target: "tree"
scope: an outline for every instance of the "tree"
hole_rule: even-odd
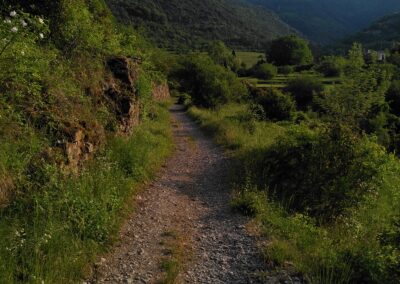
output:
[[[269,80],[273,78],[277,75],[277,67],[271,64],[265,63],[263,64],[254,66],[254,75],[259,79]]]
[[[289,81],[285,91],[289,92],[295,100],[297,105],[299,109],[303,110],[307,110],[308,108],[313,106],[314,97],[317,95],[321,95],[324,91],[324,87],[322,83],[317,79],[313,77],[309,76],[300,76]]]
[[[270,47],[267,53],[267,58],[276,65],[280,66],[287,65],[304,65],[309,64],[313,62],[313,55],[308,43],[304,40],[297,36],[291,35],[293,36],[288,36],[277,39],[272,42]]]
[[[400,81],[393,81],[389,89],[386,94],[386,100],[390,107],[392,113],[397,116],[400,117]]]
[[[294,102],[290,96],[285,94],[278,90],[270,89],[259,96],[256,101],[263,109],[266,118],[274,121],[278,121],[291,120],[294,116],[296,110]]]
[[[194,105],[209,108],[213,108],[226,103],[234,101],[239,101],[247,96],[248,94],[247,90],[243,83],[239,80],[236,74],[217,64],[216,65],[208,55],[196,54],[183,59],[181,66],[174,75],[181,85],[181,91],[190,94],[192,101]]]
[[[208,54],[215,63],[230,69],[234,71],[237,71],[239,66],[240,65],[233,52],[221,41],[215,41],[210,44],[208,48]]]
[[[317,71],[321,73],[326,77],[337,77],[342,75],[346,62],[345,58],[344,58],[340,56],[325,56],[318,65],[316,69]]]
[[[364,56],[363,52],[362,45],[358,43],[353,43],[353,44],[351,48],[348,52],[348,66],[347,70],[350,70],[350,73],[354,72],[352,71],[358,72],[365,64]]]
[[[384,109],[385,97],[392,75],[390,70],[384,65],[377,64],[362,68],[362,62],[358,55],[350,60],[359,66],[355,65],[353,70],[349,64],[346,71],[346,76],[343,76],[341,84],[336,85],[331,91],[324,96],[320,103],[321,106],[332,120],[336,123],[341,123],[345,125],[350,125],[355,128],[369,131],[365,127],[369,125],[369,121],[373,120],[381,114],[379,110]]]

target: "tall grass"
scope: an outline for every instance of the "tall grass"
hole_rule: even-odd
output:
[[[371,140],[366,139],[366,148],[371,149],[372,158],[363,162],[367,163],[377,159],[381,161],[381,166],[377,169],[373,179],[369,181],[372,191],[364,197],[359,205],[350,208],[339,218],[332,222],[321,223],[318,219],[303,212],[291,210],[290,200],[279,199],[274,189],[268,187],[267,177],[259,174],[264,172],[263,155],[285,135],[301,130],[307,126],[253,121],[245,105],[228,105],[214,111],[192,108],[189,113],[207,130],[214,135],[217,142],[230,149],[236,163],[233,170],[233,193],[232,207],[255,218],[262,233],[268,241],[263,251],[268,261],[283,267],[289,266],[300,272],[309,283],[398,283],[400,279],[400,254],[398,240],[400,233],[400,201],[399,178],[400,163],[397,158],[386,153]],[[294,182],[287,179],[287,183]]]
[[[156,118],[147,121],[136,129],[135,133],[130,138],[112,138],[106,147],[94,160],[90,162],[82,173],[77,176],[64,176],[55,166],[47,165],[42,169],[41,184],[35,184],[32,178],[23,180],[19,185],[19,189],[22,193],[16,196],[11,204],[0,212],[0,237],[2,241],[0,248],[0,283],[76,283],[90,272],[90,265],[96,255],[106,250],[112,243],[120,226],[122,218],[127,212],[132,210],[132,205],[128,202],[133,194],[137,192],[141,183],[151,178],[156,170],[161,166],[172,150],[172,138],[167,108],[158,107]]]

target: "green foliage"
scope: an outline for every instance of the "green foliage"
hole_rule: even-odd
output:
[[[52,51],[40,48],[40,43],[48,33],[48,29],[43,19],[20,12],[11,11],[16,14],[12,17],[8,17],[3,21],[0,22],[0,36],[3,40],[0,46],[0,79],[3,91],[11,95],[9,92],[13,92],[13,96],[23,95],[23,92],[31,92],[31,95],[37,95],[41,91],[40,80],[49,70],[51,62],[55,59],[55,55]]]
[[[348,74],[351,72],[358,72],[360,68],[362,68],[365,64],[364,56],[363,51],[362,45],[358,43],[353,43],[352,47],[349,49],[348,54],[348,61],[349,59],[348,65],[346,69],[346,73]]]
[[[307,42],[299,37],[295,36],[286,36],[272,41],[271,45],[267,53],[268,60],[279,66],[290,65],[305,65],[309,64],[313,62],[313,56],[310,48]]]
[[[210,57],[215,63],[230,69],[233,70],[237,70],[239,67],[239,63],[233,54],[232,50],[226,47],[226,46],[223,42],[219,41],[216,41],[211,43],[207,49],[208,54]]]
[[[262,168],[264,173],[263,180],[267,182],[269,187],[281,200],[285,200],[293,210],[308,214],[324,221],[337,217],[344,213],[346,209],[352,208],[362,201],[363,196],[377,190],[370,184],[382,163],[381,158],[384,154],[384,150],[357,139],[348,129],[341,127],[331,127],[321,133],[303,132],[289,132],[286,138],[281,138],[278,143],[269,149],[264,155]]]
[[[343,42],[344,45],[349,45],[353,42],[360,42],[367,48],[379,50],[390,48],[393,46],[393,41],[399,39],[399,34],[398,27],[400,23],[400,17],[399,13],[394,13],[392,12],[380,15],[381,18],[374,18],[374,22],[370,21],[366,24],[370,25],[360,31],[346,39]]]
[[[278,90],[270,89],[260,94],[256,99],[257,104],[261,105],[264,114],[266,118],[275,121],[281,121],[285,120],[289,121],[293,119],[296,109],[295,104],[291,97],[285,94]]]
[[[374,111],[380,109],[384,105],[385,93],[389,85],[389,81],[391,77],[391,71],[383,65],[373,65],[366,68],[362,68],[362,61],[357,51],[353,54],[354,58],[349,61],[355,62],[348,66],[344,77],[340,85],[336,85],[330,92],[326,94],[320,102],[321,106],[332,120],[341,121],[347,124],[357,127],[362,127],[367,123],[365,122],[380,113]],[[352,65],[355,69],[350,69]]]
[[[339,56],[326,56],[321,59],[321,60],[316,68],[317,71],[321,73],[326,77],[338,77],[342,75],[346,64],[346,62],[344,58]]]
[[[400,117],[400,81],[397,80],[392,82],[391,85],[386,94],[386,101],[389,105],[392,113],[397,116]]]
[[[247,91],[245,87],[238,79],[234,73],[219,65],[215,64],[213,60],[209,57],[204,55],[193,55],[186,58],[182,64],[181,68],[176,72],[175,77],[181,82],[182,91],[191,95],[192,103],[197,106],[208,107],[214,108],[214,107],[231,102],[243,100],[247,95]]]
[[[322,83],[316,78],[311,76],[303,75],[289,80],[287,86],[285,87],[285,91],[291,94],[296,102],[297,107],[301,110],[306,110],[311,107],[315,107],[314,98],[322,95],[324,91],[324,87]]]
[[[140,102],[140,107],[141,111],[140,115],[142,120],[146,120],[151,115],[152,107],[154,103],[152,99],[152,93],[153,87],[152,82],[148,76],[147,74],[142,74],[139,78],[136,83],[137,94]]]
[[[0,247],[0,281],[4,283],[31,282],[62,283],[77,282],[84,278],[87,266],[92,262],[97,254],[103,252],[105,246],[110,244],[118,230],[126,203],[138,188],[138,183],[148,180],[161,165],[172,150],[172,141],[167,110],[159,107],[157,119],[145,123],[137,129],[134,136],[127,138],[114,138],[109,144],[83,172],[76,176],[65,176],[56,167],[45,164],[41,170],[44,174],[46,182],[36,185],[25,175],[21,176],[23,182],[18,185],[20,190],[30,189],[30,191],[18,196],[7,209],[1,209],[0,234],[3,243]],[[22,147],[35,147],[30,143],[36,141],[29,138]],[[13,157],[21,161],[21,153],[15,152]]]
[[[229,46],[246,50],[263,50],[269,41],[279,36],[296,32],[278,18],[273,12],[263,9],[234,1],[196,0],[165,0],[161,1],[151,0],[108,0],[107,2],[118,20],[125,24],[129,24],[144,31],[145,35],[156,43],[158,47],[176,51],[199,50],[206,51],[210,41],[221,40]]]
[[[161,80],[160,72],[156,71],[150,55],[153,51],[133,29],[117,29],[105,2],[101,0],[87,1],[10,1],[4,0],[0,8],[5,18],[0,20],[0,37],[4,40],[0,45],[0,235],[2,242],[0,249],[0,283],[67,283],[80,281],[94,257],[105,249],[112,241],[118,228],[125,203],[137,188],[137,184],[149,178],[164,160],[171,150],[171,137],[167,110],[157,107],[150,102],[152,80]],[[128,138],[115,138],[116,116],[113,109],[109,107],[103,92],[104,83],[112,79],[104,64],[111,55],[141,56],[142,62],[137,83],[137,93],[143,109],[142,115],[146,116],[145,124],[135,129],[135,135]],[[97,156],[76,174],[66,174],[67,157],[64,145],[74,142],[74,134],[79,130],[83,130],[85,143],[95,148]]]
[[[272,79],[277,75],[278,71],[277,72],[277,67],[272,64],[264,63],[263,64],[257,65],[252,69],[254,69],[253,72],[256,78],[261,79],[268,80]]]
[[[400,164],[397,158],[388,154],[371,139],[357,136],[347,127],[342,128],[321,126],[314,130],[307,129],[306,125],[296,126],[266,122],[255,122],[249,117],[245,119],[246,107],[242,106],[227,105],[215,111],[192,108],[190,112],[205,128],[214,134],[218,142],[233,149],[234,166],[232,178],[234,182],[234,199],[231,204],[236,209],[255,217],[261,231],[269,241],[264,248],[264,254],[268,261],[286,267],[289,262],[309,283],[397,283],[399,262],[398,228],[399,204],[399,174]],[[283,182],[279,187],[271,186],[270,170],[280,168],[280,173],[276,172],[272,177]],[[275,159],[266,161],[266,153],[270,153],[275,149]],[[287,188],[298,194],[295,201]],[[338,215],[333,223],[329,212]],[[282,202],[277,197],[288,193]],[[306,212],[317,214],[315,218],[310,217]],[[304,188],[304,194],[299,193],[298,188]],[[313,127],[322,124],[314,122]],[[309,179],[309,187],[304,184]]]
[[[285,66],[279,66],[278,69],[278,73],[284,75],[288,75],[294,72],[294,68],[292,66],[288,65],[283,65]]]

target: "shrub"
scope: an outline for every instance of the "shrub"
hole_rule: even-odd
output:
[[[322,83],[318,79],[311,76],[300,76],[290,80],[285,90],[290,93],[295,100],[297,105],[300,110],[306,110],[310,107],[313,107],[313,100],[315,95],[320,95],[324,92],[324,87]]]
[[[288,75],[292,73],[293,73],[294,69],[293,67],[289,65],[284,65],[286,66],[279,66],[278,69],[278,73],[284,75]]]
[[[326,77],[336,77],[341,76],[344,70],[346,64],[346,60],[342,57],[338,56],[325,56],[321,61],[316,68],[317,71],[321,73]]]
[[[240,63],[233,54],[232,50],[229,49],[224,43],[220,41],[215,41],[217,42],[212,42],[208,47],[208,53],[215,63],[225,67],[226,68],[228,68],[233,71],[236,71],[240,69]]]
[[[301,130],[290,131],[286,136],[281,138],[277,143],[265,152],[261,168],[264,174],[256,174],[261,180],[261,184],[266,182],[271,191],[275,193],[278,198],[284,202],[288,202],[291,210],[309,214],[324,222],[332,220],[346,212],[347,209],[356,207],[367,194],[375,191],[373,180],[383,162],[384,150],[375,144],[369,142],[365,139],[359,140],[347,127],[335,126],[316,132]]]
[[[297,36],[287,36],[275,40],[272,42],[270,48],[267,53],[267,57],[270,61],[279,66],[288,65],[304,65],[309,64],[313,62],[313,56],[308,44],[306,41]]]
[[[190,94],[194,105],[203,107],[214,108],[218,106],[230,102],[239,101],[248,96],[246,87],[240,81],[234,73],[219,65],[215,64],[210,57],[203,55],[195,55],[185,59],[181,66],[174,75],[181,82],[181,91]]]
[[[294,116],[295,110],[295,104],[291,97],[285,94],[278,90],[272,89],[266,92],[257,98],[256,101],[258,104],[262,106],[266,118],[275,121],[292,120]]]
[[[386,101],[389,105],[393,114],[397,116],[400,116],[400,81],[399,80],[392,82],[392,83],[389,89],[386,94]]]
[[[254,74],[257,78],[267,80],[273,79],[277,74],[277,67],[271,64],[265,63],[263,64],[254,66]]]

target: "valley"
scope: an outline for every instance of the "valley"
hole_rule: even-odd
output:
[[[193,1],[137,0],[1,0],[0,6],[0,189],[0,283],[62,284],[67,283],[154,283],[164,284],[195,283],[215,284],[274,283],[318,284],[345,283],[400,283],[400,35],[398,31],[400,3],[393,0],[334,0],[330,1],[220,0]]]

